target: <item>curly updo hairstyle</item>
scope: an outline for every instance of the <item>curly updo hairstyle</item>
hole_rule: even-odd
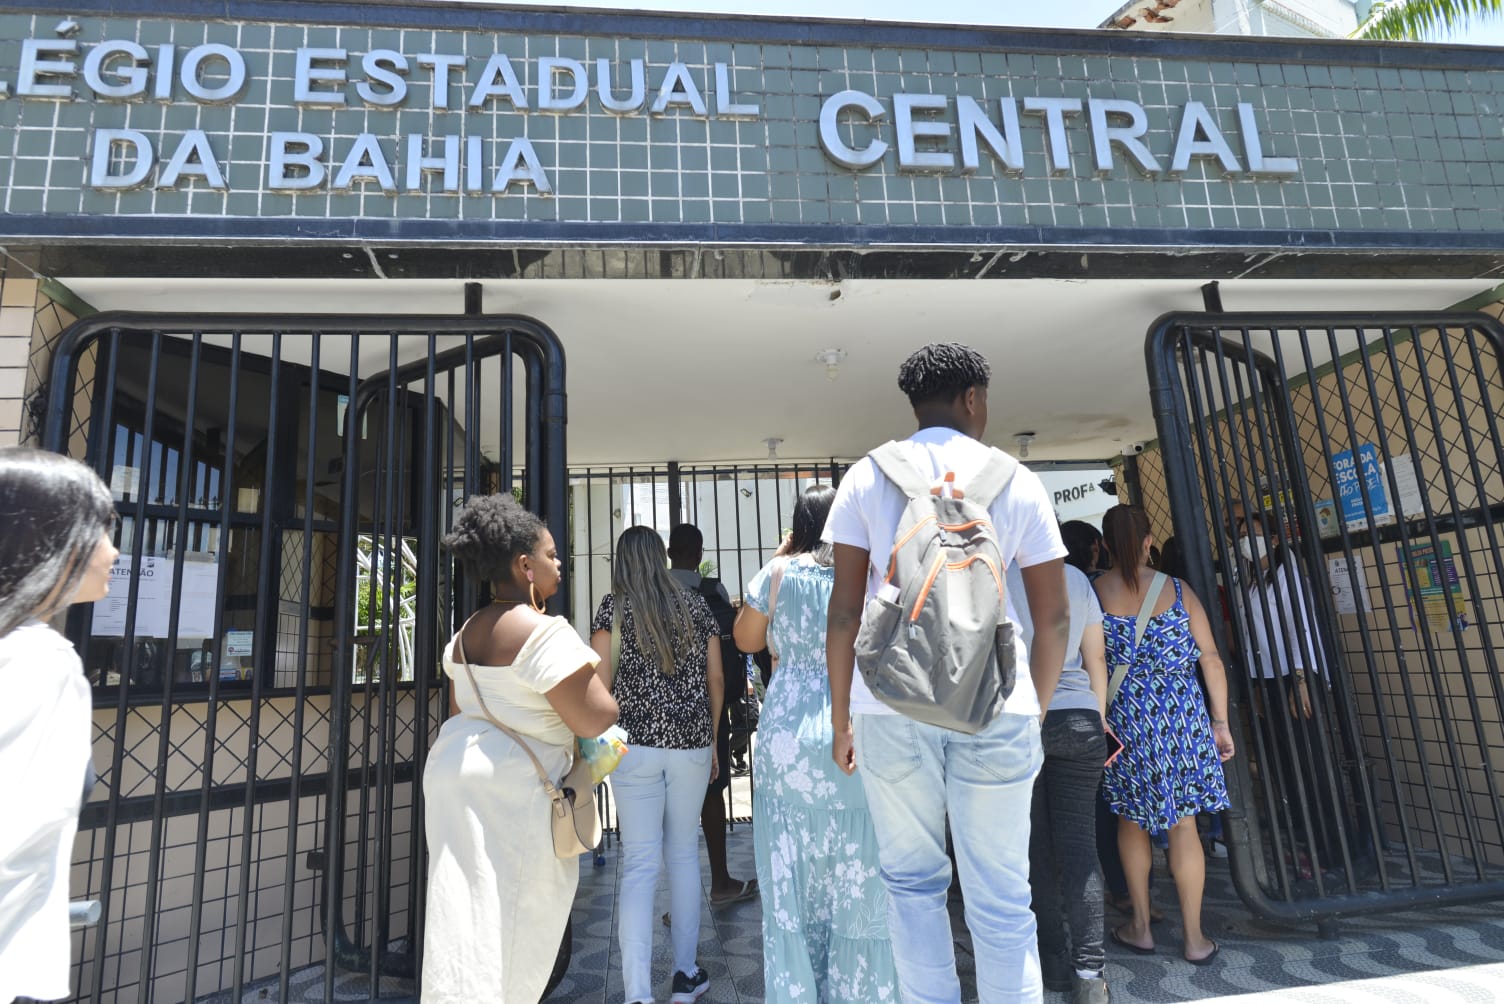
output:
[[[508,582],[512,579],[511,565],[519,555],[532,553],[546,527],[536,515],[522,507],[510,494],[499,493],[487,496],[472,496],[457,514],[452,530],[441,542],[461,563],[467,572],[488,583]]]
[[[906,394],[914,407],[931,402],[950,403],[973,386],[987,387],[990,380],[990,366],[980,353],[966,345],[953,343],[931,343],[914,352],[900,367],[898,381],[899,389]]]

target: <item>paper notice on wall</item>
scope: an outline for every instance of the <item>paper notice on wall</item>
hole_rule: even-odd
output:
[[[1432,544],[1411,544],[1406,581],[1407,592],[1413,608],[1418,608],[1429,628],[1438,631],[1454,628],[1460,630],[1470,627],[1468,612],[1468,592],[1465,584],[1458,574],[1450,540],[1441,540],[1440,557]],[[1403,548],[1396,548],[1396,555],[1402,567],[1406,565]]]
[[[140,473],[139,468],[121,465],[113,468],[111,474],[111,491],[113,496],[118,499],[123,498],[128,495],[134,496],[139,487]]]
[[[210,638],[214,635],[218,590],[218,564],[213,561],[186,560],[184,564],[179,609],[178,638],[183,639],[197,639]]]
[[[1393,457],[1389,467],[1397,492],[1396,506],[1399,514],[1407,519],[1424,515],[1424,502],[1418,466],[1411,454],[1401,454]]]
[[[1361,444],[1356,451],[1346,450],[1333,455],[1332,462],[1336,499],[1344,522],[1350,530],[1367,530],[1371,521],[1376,527],[1392,523],[1394,519],[1390,501],[1387,496],[1379,452],[1373,444]]]
[[[225,632],[224,652],[225,658],[251,658],[254,653],[254,632],[247,630],[234,630]]]
[[[1361,609],[1365,613],[1371,612],[1364,566],[1360,555],[1353,554],[1350,558],[1346,556],[1331,557],[1328,562],[1328,577],[1331,587],[1335,609],[1338,614],[1356,614]]]
[[[109,593],[94,605],[92,633],[95,637],[125,637],[133,579],[136,583],[134,637],[139,638],[166,638],[169,632],[174,561],[156,556],[143,556],[137,573],[131,555],[122,553],[117,559],[111,573]],[[180,597],[178,639],[201,639],[213,636],[218,582],[217,562],[185,560]]]

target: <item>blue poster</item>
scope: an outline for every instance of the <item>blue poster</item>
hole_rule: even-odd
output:
[[[1333,464],[1335,479],[1334,490],[1340,507],[1342,519],[1350,529],[1361,529],[1367,526],[1369,510],[1365,510],[1364,488],[1366,487],[1367,499],[1375,524],[1391,522],[1392,513],[1383,482],[1382,469],[1377,449],[1373,444],[1362,444],[1358,447],[1356,464],[1353,450],[1343,451],[1334,455]]]

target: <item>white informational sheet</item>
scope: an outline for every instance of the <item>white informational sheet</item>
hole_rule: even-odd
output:
[[[1368,613],[1372,609],[1369,603],[1365,569],[1360,555],[1354,554],[1350,559],[1346,556],[1335,556],[1328,559],[1328,575],[1331,586],[1335,610],[1340,614],[1355,614],[1359,612],[1359,603],[1363,612]]]
[[[1393,457],[1391,466],[1393,478],[1398,491],[1397,508],[1401,517],[1412,518],[1424,515],[1424,504],[1421,485],[1418,475],[1417,465],[1411,454],[1400,454]]]
[[[137,583],[135,638],[166,638],[169,631],[174,562],[159,556],[143,556],[137,573],[131,555],[122,552],[112,569],[109,593],[94,605],[92,633],[95,637],[123,637],[125,633],[132,577]],[[218,575],[217,563],[212,560],[186,560],[184,565],[179,607],[178,639],[183,640],[213,637],[216,607]]]
[[[226,658],[251,658],[254,654],[254,632],[249,630],[232,630],[225,633],[224,654]]]

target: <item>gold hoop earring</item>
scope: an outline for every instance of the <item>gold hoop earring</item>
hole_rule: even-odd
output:
[[[538,594],[535,584],[529,582],[530,603],[533,609],[540,613],[545,612],[545,606]]]

